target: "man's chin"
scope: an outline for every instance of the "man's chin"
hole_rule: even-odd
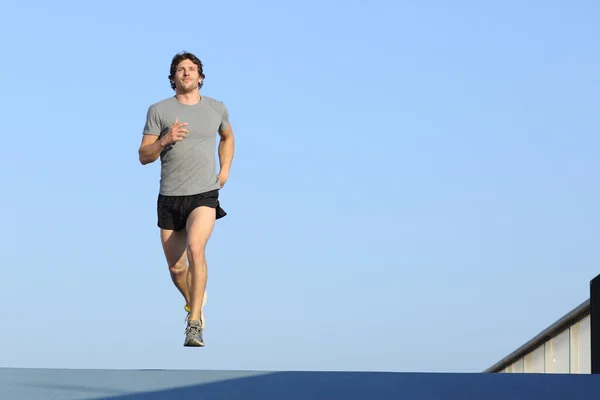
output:
[[[193,85],[185,85],[179,87],[179,92],[183,94],[186,94],[194,92],[197,88],[197,86]]]

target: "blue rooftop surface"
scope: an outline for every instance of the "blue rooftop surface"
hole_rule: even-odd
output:
[[[99,370],[33,369],[0,368],[0,400],[30,400],[49,399],[58,400],[103,399],[122,400],[145,399],[249,399],[253,400],[308,399],[314,400],[329,399],[389,399],[393,398],[430,400],[445,399],[451,400],[466,399],[505,400],[531,399],[598,399],[600,395],[600,377],[595,375],[521,374],[451,373],[335,372],[281,372],[170,370]]]

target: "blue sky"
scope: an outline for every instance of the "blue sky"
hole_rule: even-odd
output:
[[[599,5],[591,1],[420,2],[348,1],[167,3],[163,2],[7,2],[3,8],[0,106],[3,111],[1,209],[3,217],[0,292],[0,365],[16,367],[251,369],[264,370],[482,371],[588,298],[588,281],[600,272],[596,238],[600,222],[599,159],[600,98]],[[184,301],[171,283],[160,245],[155,210],[160,164],[140,165],[137,156],[147,106],[173,94],[167,79],[171,57],[182,49],[196,53],[205,65],[206,80],[201,94],[225,101],[236,137],[236,151],[230,177],[220,197],[228,216],[218,222],[207,250],[209,274],[205,349],[184,349]]]

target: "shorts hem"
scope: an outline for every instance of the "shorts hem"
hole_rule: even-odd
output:
[[[167,230],[180,231],[185,229],[187,224],[187,220],[191,212],[195,209],[203,206],[215,209],[215,220],[219,220],[227,215],[225,211],[221,206],[219,200],[219,190],[215,189],[201,193],[190,195],[172,196],[164,195],[159,193],[157,201],[157,227]]]

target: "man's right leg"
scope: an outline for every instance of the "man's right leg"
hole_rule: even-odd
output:
[[[161,241],[171,277],[173,282],[184,298],[186,306],[191,304],[189,287],[188,286],[188,270],[186,248],[187,250],[187,234],[186,230],[177,231],[165,229],[161,229],[160,232]]]

